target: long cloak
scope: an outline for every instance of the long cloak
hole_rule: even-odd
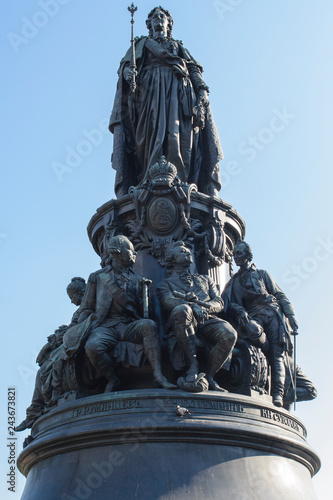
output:
[[[207,88],[202,78],[202,67],[192,57],[179,41],[169,40],[166,45],[148,37],[142,37],[136,41],[137,88],[134,94],[130,92],[129,86],[123,75],[131,60],[131,52],[130,48],[120,64],[118,85],[113,108],[110,119],[110,130],[114,135],[112,165],[116,172],[115,192],[118,197],[127,194],[130,185],[137,185],[147,179],[149,168],[163,155],[177,167],[178,176],[181,181],[195,183],[200,191],[206,194],[217,194],[221,186],[218,162],[223,158],[223,154],[215,124],[209,104],[205,114],[205,125],[203,129],[196,125],[194,119],[194,108],[196,104],[196,94],[200,88]]]

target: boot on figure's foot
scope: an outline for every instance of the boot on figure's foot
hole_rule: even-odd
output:
[[[273,393],[273,404],[277,407],[282,407],[283,405],[283,398],[281,394],[279,393]]]
[[[198,373],[199,369],[196,363],[195,365],[191,366],[188,370],[185,378],[188,383],[195,382],[198,377]]]
[[[220,386],[213,378],[214,377],[209,377],[208,379],[207,377],[209,384],[209,390],[212,390],[221,392],[228,393],[228,391]]]
[[[113,379],[108,382],[105,388],[104,393],[112,392],[116,391],[119,387],[120,386],[120,382],[118,378],[114,377]]]
[[[15,432],[20,432],[28,428],[31,428],[34,422],[34,420],[30,419],[27,417],[26,419],[22,421],[19,425],[15,427]]]
[[[177,389],[178,387],[178,386],[171,383],[162,375],[154,377],[154,386],[156,387],[160,387],[166,389]]]

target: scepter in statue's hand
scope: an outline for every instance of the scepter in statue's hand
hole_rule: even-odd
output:
[[[131,56],[130,73],[129,71],[130,77],[130,82],[129,80],[131,92],[134,93],[136,89],[136,73],[137,75],[136,67],[135,50],[134,29],[134,14],[137,10],[138,8],[134,5],[133,1],[131,5],[128,9],[131,14],[131,46],[132,52]]]

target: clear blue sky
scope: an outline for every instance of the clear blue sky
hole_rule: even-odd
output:
[[[298,404],[296,414],[308,428],[308,441],[320,455],[324,465],[314,481],[319,500],[329,499],[332,482],[331,382],[332,378],[331,291],[333,255],[332,192],[332,27],[333,5],[331,1],[291,0],[225,0],[221,1],[169,0],[164,5],[174,16],[174,37],[180,39],[204,68],[204,76],[211,91],[211,104],[225,154],[222,164],[224,185],[220,195],[242,215],[247,225],[246,239],[252,246],[256,265],[270,272],[294,304],[300,327],[298,342],[298,359],[301,366],[318,387],[319,395],[316,401]],[[1,3],[2,113],[2,163],[0,235],[2,328],[3,335],[1,408],[5,408],[6,386],[16,386],[18,391],[18,422],[23,419],[32,394],[36,369],[35,358],[47,337],[59,324],[68,323],[74,310],[64,291],[72,276],[87,276],[99,267],[99,260],[87,238],[86,227],[96,208],[113,197],[113,172],[110,166],[112,135],[103,131],[95,138],[95,145],[82,144],[92,130],[100,128],[109,115],[114,96],[119,61],[129,46],[130,33],[128,1],[53,0],[53,9],[43,6],[43,0],[9,0]],[[156,2],[137,0],[136,34],[146,34],[145,18]],[[1,447],[1,498],[20,498],[6,491],[4,477],[7,470],[4,432]],[[6,413],[1,409],[2,429],[6,430]],[[59,175],[59,164],[65,165],[66,171]],[[24,433],[19,435],[18,450],[22,445]],[[81,154],[65,159],[74,150]],[[20,474],[19,492],[25,481]]]

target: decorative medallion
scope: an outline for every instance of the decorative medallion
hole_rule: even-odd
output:
[[[165,197],[158,197],[160,198],[155,198],[149,206],[148,211],[148,221],[151,227],[158,233],[165,234],[171,232],[177,224],[178,216],[178,212],[175,203],[171,200]]]

